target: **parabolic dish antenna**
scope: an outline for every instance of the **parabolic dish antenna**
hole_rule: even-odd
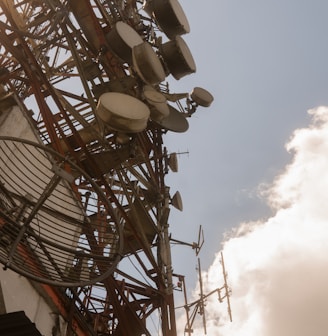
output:
[[[123,248],[121,229],[116,220],[114,212],[104,193],[88,175],[71,161],[46,147],[30,141],[9,137],[0,137],[0,262],[14,271],[33,280],[51,285],[68,287],[79,286],[95,283],[104,279],[112,273],[120,259],[120,255]]]
[[[190,50],[187,44],[181,36],[177,36],[172,40],[165,43],[161,46],[162,55],[167,66],[174,78],[178,80],[183,77],[192,73],[196,72],[196,65],[194,59]]]
[[[133,67],[134,65],[135,70],[141,79],[147,84],[153,85],[158,84],[164,80],[166,76],[164,69],[160,60],[150,44],[148,42],[144,42],[138,45],[133,48],[132,53]]]
[[[214,99],[214,98],[211,93],[204,89],[200,87],[195,87],[190,94],[191,99],[197,104],[204,107],[209,107],[213,101]]]
[[[183,211],[183,204],[181,195],[179,191],[177,191],[173,196],[171,200],[171,204],[177,209],[181,211]]]
[[[170,154],[168,160],[168,164],[170,168],[172,171],[173,172],[178,172],[178,162],[177,153],[174,152]]]
[[[135,133],[143,131],[147,127],[147,123],[150,115],[150,111],[147,105],[140,100],[136,98],[126,94],[114,92],[108,92],[101,95],[98,102],[96,113],[104,123],[113,129],[122,132]]]
[[[163,128],[174,132],[181,133],[185,132],[188,130],[189,126],[188,120],[186,118],[183,114],[176,109],[170,105],[168,105],[170,110],[169,116],[161,120],[156,121],[156,123],[163,127]]]
[[[180,4],[177,0],[152,0],[150,7],[148,5],[148,13],[151,8],[151,9],[159,26],[167,36],[167,37],[171,39],[178,35],[182,35],[190,32],[190,28],[188,20],[185,14],[183,9]],[[147,3],[143,6],[147,8]]]
[[[111,31],[106,35],[107,42],[110,49],[121,59],[126,62],[130,64],[132,63],[132,49],[137,45],[143,43],[143,40],[139,34],[130,26],[122,21],[117,21]]]
[[[151,107],[151,119],[155,121],[161,120],[164,118],[168,117],[168,116],[170,112],[169,106],[168,106],[166,97],[161,93],[159,92],[154,88],[152,86],[146,85],[143,92],[145,98],[147,102]]]

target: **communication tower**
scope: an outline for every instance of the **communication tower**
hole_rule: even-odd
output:
[[[81,336],[122,335],[155,335],[152,331],[155,319],[162,336],[173,336],[177,334],[174,308],[173,279],[168,218],[171,206],[182,210],[181,196],[178,192],[173,195],[164,180],[169,170],[177,172],[177,154],[168,152],[163,142],[163,135],[168,132],[187,132],[189,119],[199,106],[208,107],[212,103],[213,95],[198,86],[189,93],[172,93],[166,80],[169,75],[178,80],[196,71],[196,65],[183,35],[190,32],[189,23],[179,2],[174,0],[4,0],[0,3],[0,261],[7,271],[1,271],[0,306],[1,319],[27,326],[29,319],[23,314],[15,312],[21,289],[31,285],[34,300],[39,302],[37,313],[46,315],[36,325],[44,335],[76,335]],[[35,327],[30,326],[30,335],[39,335]],[[27,306],[33,308],[30,302],[23,302]]]

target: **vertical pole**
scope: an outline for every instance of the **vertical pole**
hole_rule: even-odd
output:
[[[159,253],[160,259],[161,257],[160,263],[162,266],[163,274],[165,278],[165,284],[166,288],[164,288],[165,294],[162,306],[163,322],[162,320],[163,330],[163,336],[177,336],[174,304],[173,287],[173,277],[172,260],[170,247],[169,228],[167,221],[169,213],[169,188],[166,188],[166,195],[165,204],[163,208],[162,215],[161,226],[163,241],[159,241],[164,245],[159,247],[163,253]],[[165,260],[162,260],[163,256]]]
[[[200,292],[200,314],[202,315],[204,331],[205,335],[207,334],[206,322],[205,309],[204,300],[203,287],[202,276],[201,271],[200,258],[198,258],[198,268],[199,274]]]
[[[227,283],[227,274],[225,268],[224,260],[222,251],[221,254],[221,263],[223,272],[224,280],[224,286],[226,294],[228,307],[228,311],[230,320],[231,323],[232,321],[232,315],[230,301],[230,296],[229,289]]]
[[[192,330],[192,326],[190,322],[190,317],[188,304],[186,288],[185,281],[184,277],[182,277],[183,291],[184,295],[185,307],[187,319],[187,324],[185,330],[185,332],[188,332],[188,335],[191,336]]]

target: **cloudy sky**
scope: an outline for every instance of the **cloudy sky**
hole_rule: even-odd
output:
[[[312,335],[323,336],[327,334],[328,326],[328,289],[327,285],[328,277],[327,267],[328,261],[328,228],[327,224],[328,212],[326,201],[328,194],[328,162],[326,154],[328,150],[328,107],[321,107],[309,111],[314,121],[306,128],[296,130],[286,147],[293,155],[291,163],[286,166],[283,171],[266,190],[267,201],[271,206],[275,213],[265,221],[247,222],[232,230],[223,247],[226,267],[228,268],[228,282],[232,291],[231,302],[233,322],[228,322],[227,305],[223,303],[219,306],[216,294],[207,301],[208,335],[230,336],[241,335],[289,336],[293,335],[304,336]],[[218,255],[214,263],[204,275],[205,288],[208,292],[218,287],[218,283],[223,283]],[[200,335],[202,329],[196,329],[195,333]],[[196,288],[195,293],[200,292]]]
[[[326,38],[326,17],[328,2],[316,0],[311,1],[205,0],[201,2],[193,0],[180,0],[191,24],[191,33],[185,36],[197,64],[197,73],[179,81],[182,90],[190,90],[195,86],[202,86],[213,93],[215,101],[209,109],[202,109],[191,119],[189,131],[184,134],[167,134],[167,144],[170,151],[190,152],[179,156],[180,169],[178,174],[170,174],[169,181],[173,192],[180,189],[184,202],[184,212],[172,211],[171,223],[175,237],[192,242],[197,239],[198,226],[202,225],[205,232],[205,244],[200,254],[207,291],[219,287],[222,281],[221,267],[217,256],[223,247],[232,295],[233,324],[227,321],[226,305],[208,301],[208,309],[213,315],[208,314],[208,335],[248,335],[319,336],[327,334],[328,299],[326,267],[328,251],[325,243],[328,233],[325,222],[328,217],[325,202],[328,179],[327,138],[328,109],[318,106],[328,106],[328,69],[327,64],[328,44]],[[198,295],[195,266],[197,261],[193,253],[185,247],[173,247],[176,273],[187,274],[188,289]]]

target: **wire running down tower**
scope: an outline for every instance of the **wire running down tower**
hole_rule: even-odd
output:
[[[0,6],[0,263],[30,279],[48,285],[42,287],[51,299],[58,312],[68,323],[67,335],[152,335],[150,320],[159,319],[162,336],[173,336],[177,335],[174,307],[171,258],[168,220],[171,204],[183,209],[179,194],[171,197],[169,188],[165,183],[165,176],[169,170],[177,171],[176,154],[169,154],[163,143],[163,135],[167,132],[186,132],[189,126],[188,119],[199,106],[209,107],[213,100],[212,94],[198,86],[189,93],[172,93],[166,80],[169,75],[178,80],[197,71],[194,59],[182,36],[190,31],[189,23],[180,4],[177,0],[14,0],[3,0]]]

